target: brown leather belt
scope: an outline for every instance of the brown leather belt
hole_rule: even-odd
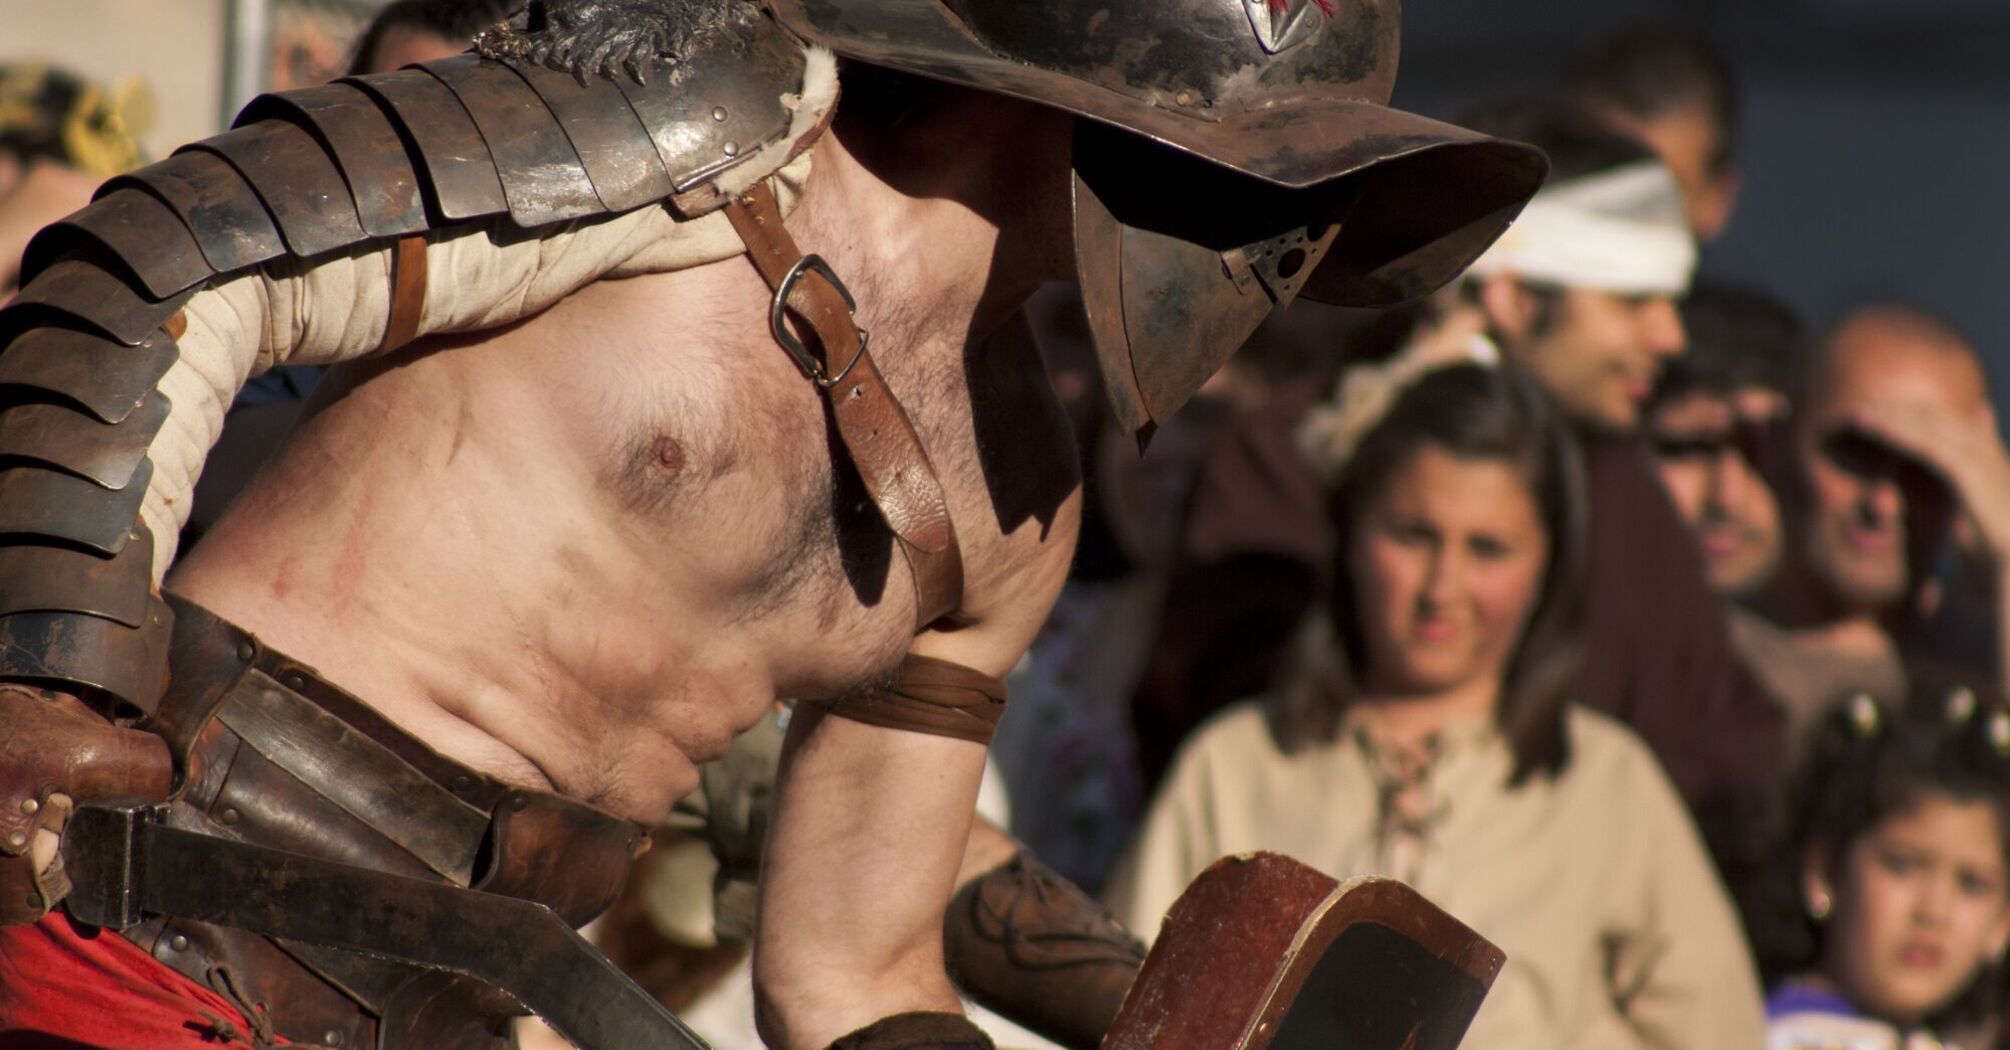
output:
[[[610,905],[646,838],[644,829],[571,800],[502,783],[435,752],[320,676],[196,605],[170,596],[175,609],[171,685],[149,727],[167,740],[176,760],[177,789],[166,806],[80,809],[65,843],[65,857],[79,881],[68,906],[79,919],[113,925],[157,959],[240,1004],[262,1036],[347,1048],[479,1050],[509,1046],[509,1023],[523,1007],[570,996],[572,1012],[592,1011],[574,1038],[609,1046],[645,1032],[669,1045],[703,1046],[664,1010],[569,931]],[[521,949],[497,951],[513,937]]]

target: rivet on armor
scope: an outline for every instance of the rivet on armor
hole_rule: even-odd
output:
[[[723,145],[722,151],[726,157],[736,157],[739,151],[739,146],[737,142],[729,141]]]
[[[1181,90],[1175,94],[1174,100],[1176,104],[1183,107],[1190,106],[1194,103],[1195,97],[1193,92],[1189,90]]]
[[[219,814],[221,822],[227,825],[235,824],[239,820],[240,816],[239,812],[234,808],[226,808]]]
[[[237,649],[237,654],[239,659],[246,662],[253,660],[255,653],[255,647],[249,642],[242,642]]]
[[[28,798],[21,801],[19,809],[25,814],[33,815],[40,809],[39,802],[33,798]]]
[[[188,939],[182,935],[174,935],[170,941],[170,948],[176,952],[185,951],[189,945]]]
[[[43,906],[43,900],[39,893],[32,892],[27,895],[26,900],[27,906],[31,909],[41,909]]]
[[[283,683],[289,688],[296,690],[304,689],[305,681],[304,676],[298,672],[288,672],[283,679]]]
[[[517,811],[522,811],[528,806],[528,799],[524,796],[519,794],[510,796],[509,803],[511,809]]]
[[[8,838],[8,842],[10,846],[18,848],[26,844],[27,838],[25,833],[21,831],[16,831],[9,834]]]
[[[729,115],[728,111],[724,106],[714,108],[711,112],[712,119],[716,122],[723,122],[727,120]]]
[[[473,786],[473,777],[465,773],[461,773],[454,776],[452,782],[452,786],[455,790],[464,791]]]
[[[329,1047],[339,1047],[343,1046],[344,1042],[342,1033],[336,1030],[331,1029],[323,1033],[322,1042]]]

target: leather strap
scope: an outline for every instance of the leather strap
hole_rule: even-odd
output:
[[[989,746],[1006,707],[1007,689],[1004,681],[956,663],[909,653],[899,667],[893,684],[828,708],[831,715],[877,726],[961,739]]]
[[[391,298],[389,316],[378,352],[395,350],[411,342],[418,335],[425,303],[427,286],[427,241],[422,234],[403,236],[396,241],[391,260]]]
[[[911,1012],[887,1017],[837,1039],[828,1050],[993,1050],[994,1044],[984,1032],[963,1015],[939,1012]]]
[[[805,341],[816,367],[808,369],[829,401],[842,440],[866,488],[892,531],[911,569],[917,596],[917,631],[956,610],[961,603],[963,576],[961,557],[942,485],[907,413],[887,385],[869,353],[866,336],[853,321],[848,293],[819,258],[805,256],[787,231],[772,189],[764,179],[726,205],[724,210],[765,281],[811,337]],[[777,328],[778,341],[788,334]]]

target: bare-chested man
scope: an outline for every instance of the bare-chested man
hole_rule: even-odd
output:
[[[1125,9],[981,2],[920,5],[577,0],[545,5],[486,42],[510,64],[464,58],[265,105],[257,122],[144,186],[210,254],[245,250],[207,227],[226,173],[193,167],[219,156],[244,177],[297,257],[161,293],[167,267],[80,218],[68,233],[83,254],[37,265],[10,335],[50,312],[144,350],[171,336],[183,349],[159,387],[176,412],[152,444],[140,523],[106,537],[83,514],[14,518],[45,566],[59,543],[161,564],[216,399],[271,360],[360,360],[168,582],[176,606],[172,688],[154,720],[176,755],[175,829],[536,899],[569,918],[591,913],[612,858],[696,784],[696,768],[783,697],[797,699],[764,873],[756,963],[763,1035],[776,1046],[979,1047],[943,969],[942,915],[962,857],[999,675],[1023,652],[1061,584],[1073,543],[1078,485],[1068,431],[1029,343],[1003,330],[1036,284],[1079,274],[1122,418],[1139,430],[1174,410],[1271,309],[1305,291],[1366,305],[1438,285],[1491,241],[1541,176],[1534,152],[1380,108],[1394,63],[1395,4],[1211,0]],[[0,1022],[93,1038],[51,1005],[142,964],[214,1024],[312,1040],[329,999],[266,986],[255,953],[283,952],[355,1004],[331,1035],[419,1045],[448,1018],[487,1017],[468,988],[360,962],[273,919],[272,942],[178,917],[163,890],[129,941],[80,934],[75,907],[6,931],[8,952],[83,955],[101,970],[84,983],[0,982]],[[390,116],[426,187],[424,232],[398,227],[350,134]],[[56,646],[0,674],[147,711],[147,692]],[[441,143],[463,109],[493,157],[510,218],[474,226],[463,156]],[[77,302],[91,236],[140,275],[150,306]],[[854,64],[837,115],[796,37],[874,66],[923,72],[947,84]],[[722,132],[781,94],[788,128],[761,144]],[[314,180],[334,170],[350,185],[356,216],[315,211]],[[43,599],[38,612],[125,624],[81,599]],[[65,443],[36,461],[90,478]],[[541,133],[522,107],[543,103],[564,139]],[[81,705],[15,690],[10,708]],[[165,629],[158,599],[133,630]],[[367,239],[330,232],[361,215]]]

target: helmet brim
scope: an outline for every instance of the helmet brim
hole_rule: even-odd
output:
[[[1372,102],[1345,98],[1309,98],[1206,119],[1058,72],[998,55],[972,36],[938,0],[768,0],[767,6],[782,25],[803,39],[855,60],[1046,105],[1137,135],[1280,188],[1307,189],[1350,177],[1362,186],[1341,237],[1303,290],[1307,297],[1343,306],[1390,306],[1429,294],[1458,275],[1506,229],[1546,176],[1548,162],[1540,150]]]

